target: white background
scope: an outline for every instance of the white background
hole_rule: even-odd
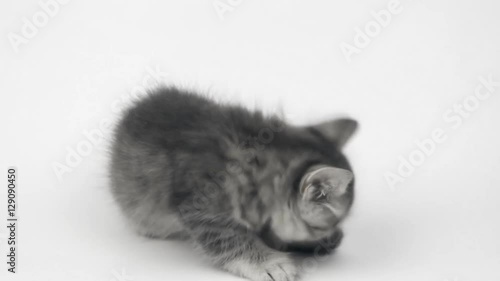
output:
[[[19,229],[18,275],[7,274],[5,263],[1,267],[1,280],[100,280],[134,281],[157,280],[240,280],[207,265],[187,245],[166,241],[152,241],[135,235],[127,226],[108,194],[106,174],[107,145],[105,140],[90,146],[86,133],[100,131],[107,137],[110,133],[99,125],[117,119],[116,106],[126,104],[145,83],[152,87],[151,70],[165,83],[186,86],[210,93],[219,100],[239,102],[253,108],[282,112],[292,124],[308,124],[347,114],[360,121],[360,130],[346,149],[357,175],[357,199],[352,215],[345,224],[346,239],[334,257],[308,267],[304,280],[370,280],[487,281],[500,280],[500,132],[500,87],[496,86],[489,97],[475,105],[460,125],[443,119],[443,114],[473,95],[482,77],[500,81],[500,1],[400,1],[402,11],[392,15],[390,22],[371,38],[371,42],[347,59],[340,47],[342,42],[355,46],[356,27],[362,30],[375,18],[371,13],[386,9],[389,1],[234,1],[232,10],[219,16],[211,1],[71,1],[55,10],[44,24],[40,2],[31,1],[1,1],[0,13],[1,168],[5,177],[8,165],[18,166]],[[419,154],[415,141],[430,138],[436,128],[444,131],[445,137],[411,174],[391,187],[384,176],[395,173],[403,158]],[[38,17],[39,27],[18,45],[10,43],[13,36],[23,36],[24,16],[33,24],[33,16]],[[7,231],[3,222],[0,228],[1,255],[5,258]],[[6,180],[1,189],[1,218],[6,216]],[[68,170],[58,177],[55,168],[65,164]],[[79,147],[80,157],[72,155]]]

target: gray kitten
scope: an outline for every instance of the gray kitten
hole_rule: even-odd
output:
[[[266,117],[260,112],[251,112],[239,106],[220,104],[197,94],[175,88],[161,88],[151,93],[127,111],[116,129],[112,150],[111,169],[112,193],[125,215],[138,232],[149,237],[191,239],[204,255],[218,267],[251,280],[297,280],[298,267],[290,255],[291,251],[312,252],[329,252],[337,247],[342,237],[339,224],[347,214],[353,201],[354,178],[349,163],[340,150],[356,129],[358,123],[349,119],[340,119],[308,127],[290,126],[276,117]]]

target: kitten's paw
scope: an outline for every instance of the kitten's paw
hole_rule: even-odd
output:
[[[268,276],[261,280],[272,281],[293,281],[298,280],[298,271],[297,267],[294,263],[290,258],[286,256],[287,257],[281,257],[270,260],[264,263],[264,269]]]
[[[248,261],[241,260],[232,262],[227,265],[228,270],[236,274],[254,281],[298,281],[298,269],[297,267],[291,258],[284,254],[280,255],[275,255],[259,264],[252,263]]]

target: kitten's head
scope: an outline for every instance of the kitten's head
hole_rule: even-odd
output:
[[[353,192],[354,176],[346,159],[341,151],[343,147],[356,130],[357,126],[357,122],[350,119],[339,119],[308,128],[308,130],[313,132],[317,137],[322,139],[322,143],[326,146],[330,146],[331,150],[327,153],[322,161],[317,162],[306,168],[298,182],[296,197],[296,205],[300,216],[311,229],[319,233],[333,231],[336,226],[347,214],[352,204],[353,198]]]

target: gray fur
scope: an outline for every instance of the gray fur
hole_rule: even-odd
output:
[[[319,167],[336,167],[330,171],[351,171],[350,165],[340,150],[356,127],[356,121],[344,119],[309,127],[297,127],[286,124],[276,116],[267,117],[259,112],[251,112],[239,106],[218,104],[205,97],[178,88],[162,88],[154,91],[127,111],[116,129],[110,169],[113,195],[124,214],[139,233],[150,237],[190,239],[218,267],[253,280],[296,280],[298,271],[287,251],[315,251],[319,248],[329,251],[337,246],[342,235],[338,225],[352,205],[354,180],[343,180],[349,185],[335,191],[330,183],[324,180],[326,171],[317,179],[309,179],[306,189],[303,178]],[[345,174],[332,172],[331,177]]]

